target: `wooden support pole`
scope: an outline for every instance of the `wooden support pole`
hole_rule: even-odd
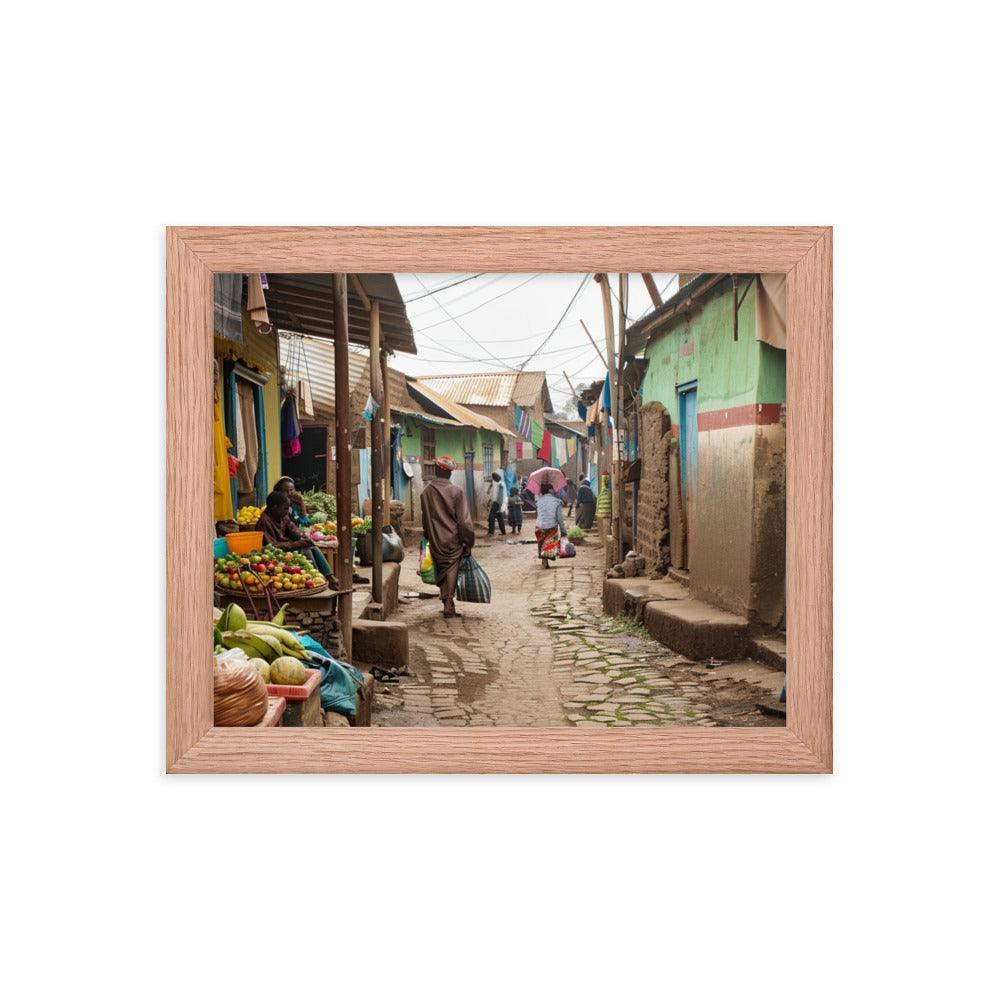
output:
[[[662,299],[653,279],[651,273],[642,273],[642,278],[648,293],[655,309],[662,305]]]
[[[623,559],[625,554],[622,539],[622,524],[624,517],[624,461],[623,446],[625,438],[624,431],[624,356],[627,318],[625,305],[627,297],[627,288],[628,274],[619,273],[619,341],[616,378],[617,384],[614,434],[616,442],[615,483],[613,494],[615,501],[615,515],[613,527],[616,555],[618,559]]]
[[[564,378],[568,384],[574,402],[578,402],[579,398],[573,386],[567,373],[563,371]]]
[[[364,306],[366,310],[371,311],[372,304],[357,274],[350,274],[349,278],[352,287]]]
[[[334,321],[334,354],[337,526],[338,547],[337,574],[340,590],[337,602],[337,611],[345,657],[350,663],[352,656],[353,601],[352,592],[353,563],[351,544],[351,456],[349,408],[350,394],[348,339],[347,279],[345,273],[332,274],[333,317]]]
[[[583,320],[584,319],[580,319],[580,322],[587,336],[595,350],[602,364],[606,368],[607,366],[607,361]]]
[[[369,341],[369,367],[371,395],[375,405],[370,428],[371,459],[370,466],[371,485],[370,490],[372,510],[372,601],[377,604],[382,603],[382,537],[384,492],[383,481],[384,408],[381,381],[380,354],[381,333],[380,328],[380,303],[375,299],[370,306]]]
[[[382,379],[383,401],[383,418],[384,435],[383,439],[384,485],[384,504],[385,520],[388,524],[391,499],[392,464],[391,459],[391,398],[389,389],[388,352],[384,345],[384,335],[380,334],[380,364]]]
[[[608,379],[610,388],[611,404],[607,422],[613,423],[610,456],[605,458],[605,465],[610,460],[612,510],[612,527],[613,553],[617,562],[620,557],[620,520],[617,516],[620,487],[618,474],[619,468],[619,458],[617,444],[618,431],[617,420],[617,404],[619,393],[614,341],[614,319],[609,281],[606,273],[594,276],[601,286],[605,331],[605,335],[608,364]]]

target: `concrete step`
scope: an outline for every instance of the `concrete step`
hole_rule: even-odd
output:
[[[669,600],[686,599],[690,596],[686,588],[668,579],[652,580],[645,577],[605,578],[603,589],[603,606],[606,614],[615,615],[632,613],[641,618],[636,612],[642,605],[654,600]]]
[[[778,670],[784,671],[786,667],[786,643],[783,637],[771,636],[759,636],[751,640],[749,647],[749,654],[754,659],[764,663]]]
[[[387,622],[372,620],[355,620],[353,624],[352,637],[352,656],[354,662],[380,667],[390,672],[402,672],[407,667],[409,655],[408,638],[408,626],[402,622]]]
[[[750,627],[746,618],[719,609],[707,603],[687,597],[681,600],[654,600],[644,605],[643,622],[652,637],[671,649],[695,660],[714,658],[725,660],[738,659],[744,655],[748,644]]]

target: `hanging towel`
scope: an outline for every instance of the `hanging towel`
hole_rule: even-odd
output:
[[[250,319],[258,330],[264,332],[270,329],[270,323],[263,288],[261,273],[252,273],[247,276],[247,309]]]
[[[517,439],[515,445],[515,454],[517,460],[521,460],[524,456],[523,455],[524,443],[521,439]]]
[[[531,421],[531,429],[530,440],[535,449],[539,449],[543,446],[544,434],[545,433],[543,427],[534,421]]]
[[[237,384],[237,391],[234,395],[234,422],[236,437],[234,454],[238,461],[242,463],[246,457],[246,444],[241,409],[241,399]]]
[[[243,274],[216,273],[213,277],[213,325],[215,334],[223,339],[243,343],[241,306]]]

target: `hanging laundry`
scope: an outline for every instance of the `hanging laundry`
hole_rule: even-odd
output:
[[[280,424],[281,428],[282,454],[283,458],[291,458],[301,453],[301,443],[299,439],[301,435],[301,424],[298,417],[296,396],[290,392],[284,398],[282,403]]]
[[[531,425],[530,440],[535,449],[539,449],[543,446],[544,428],[534,421],[531,421]]]
[[[213,519],[216,521],[233,519],[233,513],[229,469],[229,440],[225,433],[220,399],[216,393],[214,404],[213,435]]]
[[[365,407],[362,412],[362,416],[365,421],[370,423],[373,419],[374,414],[377,407],[376,402],[371,394],[369,394],[366,401]]]
[[[518,432],[523,438],[528,439],[531,437],[532,429],[532,423],[529,411],[515,405],[515,422]]]
[[[551,435],[549,431],[543,431],[542,436],[542,441],[538,453],[539,458],[547,462],[551,462]]]
[[[245,451],[245,456],[239,468],[237,478],[237,493],[251,493],[255,491],[259,457],[256,413],[253,386],[239,378],[236,387],[240,413],[240,420],[238,425],[241,429]]]
[[[216,335],[226,340],[243,343],[241,306],[243,274],[216,273],[213,277],[213,327]]]
[[[524,442],[518,438],[515,443],[515,455],[517,460],[523,459],[523,454]]]
[[[258,273],[247,274],[247,310],[250,319],[258,331],[264,333],[269,332],[271,328],[263,288],[262,275]]]

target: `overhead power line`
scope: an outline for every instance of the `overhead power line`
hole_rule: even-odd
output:
[[[495,361],[501,361],[482,344],[478,342],[466,328],[456,319],[451,315],[447,308],[440,304],[434,295],[434,293],[430,293],[432,298],[441,306],[442,310],[469,339],[473,343],[486,353],[491,358]],[[416,273],[414,276],[423,288],[427,287]],[[501,363],[505,367],[515,369],[503,362]]]
[[[406,304],[419,300],[428,296],[432,296],[436,293],[469,281],[482,276],[486,272],[479,272],[438,287],[432,290],[426,287],[416,274],[413,275],[425,289],[424,293],[413,296],[404,300]]]
[[[590,277],[589,272],[583,276],[583,279],[560,318],[550,332],[531,355],[520,365],[520,369],[523,371],[528,362],[540,351],[556,332],[577,300]]]
[[[448,317],[450,318],[463,317],[472,313],[498,299],[522,287],[541,275],[535,273],[524,281],[489,298],[464,312],[456,314],[456,317]],[[449,319],[444,319],[420,328],[413,331],[417,333],[426,331],[449,322]]]

